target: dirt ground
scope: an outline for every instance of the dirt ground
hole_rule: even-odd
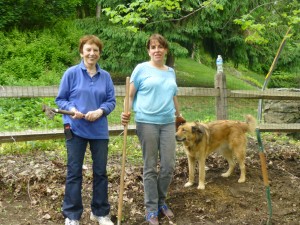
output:
[[[178,145],[178,154],[174,178],[170,188],[167,203],[174,212],[175,219],[160,218],[160,224],[193,225],[203,224],[208,225],[220,224],[233,225],[257,225],[262,224],[289,225],[300,224],[300,143],[283,139],[279,141],[271,136],[263,139],[264,148],[267,159],[268,174],[270,182],[269,191],[271,198],[267,198],[268,191],[263,183],[258,147],[256,139],[249,138],[247,150],[247,181],[241,184],[237,182],[239,175],[239,170],[237,166],[234,173],[230,178],[220,177],[221,173],[227,169],[227,165],[223,158],[214,153],[207,160],[206,190],[196,190],[197,184],[189,188],[183,187],[187,179],[187,160],[183,153],[182,146]],[[15,225],[64,224],[64,219],[61,213],[61,205],[63,197],[66,168],[63,159],[58,157],[55,151],[44,152],[34,151],[28,155],[6,155],[0,157],[0,225]],[[122,216],[123,216],[122,225],[132,225],[147,224],[144,219],[142,172],[141,166],[131,166],[127,164],[126,169],[125,186]],[[120,163],[110,160],[108,168],[109,174],[109,186],[112,220],[117,224],[118,201],[120,176]],[[84,172],[83,191],[84,211],[81,221],[83,225],[97,224],[89,220],[90,208],[92,172],[91,165],[85,165]]]

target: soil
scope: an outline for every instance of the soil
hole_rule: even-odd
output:
[[[178,145],[177,163],[173,181],[170,187],[167,203],[175,215],[175,219],[160,218],[160,225],[174,224],[179,225],[213,225],[218,224],[249,225],[272,224],[289,225],[300,224],[300,143],[282,138],[276,138],[272,137],[264,137],[263,142],[267,165],[267,173],[269,180],[269,185],[264,185],[259,154],[259,149],[256,139],[249,138],[246,163],[247,173],[247,179],[245,183],[238,183],[239,171],[238,166],[229,178],[224,178],[219,175],[227,169],[227,164],[221,156],[213,153],[207,160],[206,190],[197,190],[197,184],[189,188],[183,188],[188,176],[187,161],[181,145]],[[65,161],[55,151],[43,152],[33,150],[30,154],[22,155],[2,155],[0,159],[0,225],[15,225],[64,224],[64,219],[61,213],[61,205],[63,197],[66,170]],[[121,225],[132,225],[147,224],[144,219],[142,172],[142,166],[132,166],[126,165],[125,187],[122,212],[123,219]],[[120,175],[120,157],[109,160],[108,170],[109,176],[109,200],[111,204],[111,210],[112,220],[117,224]],[[84,225],[97,224],[89,219],[92,181],[92,172],[90,163],[84,166],[83,196],[84,210],[80,223]]]

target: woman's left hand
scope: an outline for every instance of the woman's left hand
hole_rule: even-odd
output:
[[[103,115],[103,110],[101,109],[97,109],[99,110],[90,111],[86,114],[85,115],[85,119],[92,122],[98,119],[99,118]]]

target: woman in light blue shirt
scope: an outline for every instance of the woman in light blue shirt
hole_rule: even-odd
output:
[[[172,68],[165,65],[164,60],[168,50],[168,44],[164,37],[159,34],[153,34],[149,39],[147,43],[147,50],[151,60],[137,65],[132,73],[130,80],[129,101],[129,108],[135,112],[135,118],[137,134],[142,148],[143,158],[143,163],[144,201],[146,209],[146,219],[150,225],[158,225],[158,215],[161,214],[170,218],[174,216],[173,212],[170,210],[165,201],[167,196],[168,189],[172,179],[175,166],[175,150],[176,146],[175,135],[175,117],[180,115],[177,98],[177,88],[175,72]],[[125,125],[130,121],[130,113],[126,114],[122,112],[122,124]],[[160,169],[156,169],[159,163]]]

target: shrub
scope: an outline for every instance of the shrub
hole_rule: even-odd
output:
[[[286,73],[281,71],[274,73],[270,80],[270,81],[268,85],[269,88],[300,88],[300,79],[299,75],[295,74]]]

